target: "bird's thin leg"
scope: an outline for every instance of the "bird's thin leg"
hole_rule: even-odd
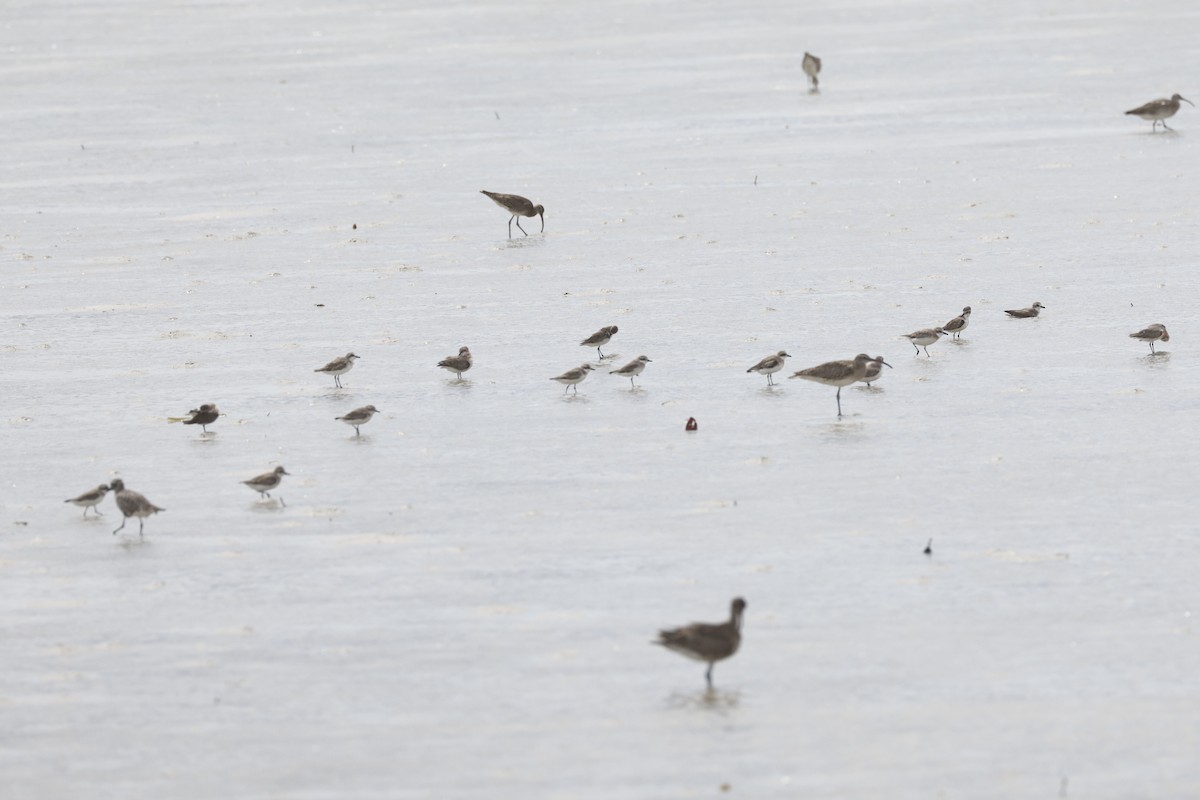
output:
[[[927,346],[923,348],[928,358],[931,355],[928,353]]]
[[[144,518],[139,518],[139,537],[144,539]]]
[[[202,433],[206,433],[206,427],[203,423],[202,426]]]
[[[570,388],[570,386],[568,385],[564,385],[564,395],[567,394]]]
[[[600,360],[604,360],[605,357],[603,356],[601,348],[598,346],[597,348]]]
[[[515,215],[511,217],[508,223],[508,238],[511,239],[511,232],[512,222],[515,217]]]
[[[521,230],[523,234],[527,236],[528,235],[520,224],[520,222],[519,218],[515,215],[514,215],[513,219],[515,219],[517,224],[517,227]]]
[[[1154,346],[1154,342],[1150,342],[1149,345],[1152,353],[1156,352],[1155,351]]]
[[[360,431],[358,426],[355,426],[356,433],[356,437],[359,437],[360,435]]]
[[[842,416],[840,405],[840,392],[841,388],[839,385],[836,396],[838,412],[838,417]]]
[[[1173,130],[1167,125],[1165,120],[1161,120],[1161,124],[1162,124],[1165,130]]]
[[[910,342],[914,344],[914,349],[917,355],[919,355],[920,350],[919,349],[915,342]]]
[[[572,387],[574,391],[574,395],[575,393],[577,396],[578,391],[577,390],[577,384],[574,384]]]
[[[283,498],[281,497],[279,498],[281,507],[286,507],[286,503],[285,503]]]
[[[340,388],[341,388],[340,377],[341,376],[336,375],[334,376],[335,380],[335,387]]]
[[[710,691],[712,688],[712,680],[711,675],[713,667],[713,663],[711,661],[706,672],[706,683]]]
[[[111,533],[115,534],[124,528],[127,521],[127,517],[124,517],[122,522],[120,526]]]
[[[631,389],[636,388],[634,380],[632,376],[631,375],[630,381],[631,379]]]

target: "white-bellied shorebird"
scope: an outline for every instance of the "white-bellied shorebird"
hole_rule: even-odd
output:
[[[821,59],[818,57],[806,51],[802,61],[802,69],[811,82],[811,86],[810,93],[815,93],[819,91],[819,85],[818,76],[821,70]]]
[[[936,342],[943,336],[947,335],[946,331],[941,327],[936,327],[931,329],[923,329],[904,335],[913,345],[918,356],[923,348],[928,358],[929,356],[927,346]]]
[[[468,347],[464,346],[459,349],[457,356],[448,356],[437,364],[437,366],[457,374],[458,380],[462,380],[462,374],[467,371],[472,367],[473,362],[471,353]]]
[[[121,525],[113,531],[114,535],[124,528],[129,517],[139,517],[139,537],[144,538],[144,518],[166,510],[154,505],[143,495],[137,492],[126,489],[122,480],[116,479],[111,482],[110,487],[115,493],[116,502],[124,517]]]
[[[564,385],[564,394],[574,386],[574,391],[577,395],[577,385],[585,379],[590,371],[594,369],[590,364],[584,363],[580,367],[569,370],[560,375],[550,379]]]
[[[1005,313],[1014,318],[1036,318],[1045,307],[1039,302],[1034,302],[1032,306],[1024,309],[1006,310]]]
[[[618,326],[613,325],[603,327],[580,342],[580,346],[596,347],[601,361],[606,359],[600,348],[608,343],[611,339],[619,330]]]
[[[486,190],[480,191],[512,215],[509,220],[508,235],[511,240],[511,228],[513,220],[517,220],[517,225],[523,234],[528,235],[520,224],[520,217],[530,217],[539,216],[541,220],[541,229],[544,233],[544,209],[542,205],[534,205],[529,199],[517,195],[491,192]]]
[[[774,385],[773,374],[778,372],[783,369],[786,359],[792,356],[785,351],[781,350],[774,354],[767,356],[745,371],[748,373],[755,373],[766,376],[768,386]]]
[[[739,597],[732,600],[730,619],[726,622],[717,624],[695,623],[680,628],[660,630],[658,640],[653,642],[692,659],[708,663],[708,667],[705,675],[708,688],[712,690],[712,671],[715,663],[733,656],[740,647],[742,622],[746,605],[745,600]]]
[[[1175,115],[1179,109],[1181,101],[1196,105],[1176,92],[1170,99],[1162,98],[1156,99],[1134,109],[1124,112],[1127,115],[1137,116],[1144,120],[1152,121],[1152,133],[1160,122],[1165,130],[1173,130],[1167,125],[1165,120]]]
[[[956,339],[960,337],[961,333],[967,329],[972,311],[971,306],[963,307],[962,313],[951,320],[941,327],[945,332],[952,335]]]
[[[1130,338],[1134,338],[1148,343],[1152,353],[1155,352],[1154,344],[1156,341],[1167,342],[1171,339],[1165,326],[1160,323],[1154,323],[1137,332],[1129,334]]]
[[[283,466],[278,466],[272,471],[258,475],[248,480],[241,482],[260,494],[260,498],[271,498],[270,491],[276,489],[281,483],[283,475],[290,475]],[[280,505],[286,505],[281,497],[279,497]]]
[[[790,378],[799,378],[837,387],[837,399],[838,417],[842,416],[840,405],[840,392],[841,388],[861,380],[866,372],[867,366],[872,360],[869,355],[860,353],[854,359],[831,361],[794,373]]]
[[[868,361],[863,377],[859,381],[870,387],[873,382],[881,377],[883,367],[893,368],[886,362],[882,356],[877,356]]]
[[[355,428],[356,433],[356,437],[360,435],[359,427],[368,423],[379,410],[373,405],[367,405],[353,410],[342,416],[334,418]]]
[[[329,374],[333,376],[335,380],[335,387],[342,388],[340,376],[350,371],[354,366],[354,362],[360,358],[351,351],[344,356],[334,359],[324,366],[313,371],[315,372]]]
[[[97,487],[76,497],[63,501],[84,508],[83,515],[86,519],[88,507],[90,508],[99,516],[103,515],[97,508],[98,504],[103,500],[110,488],[107,484],[102,484]]]
[[[641,355],[618,369],[612,371],[608,374],[620,375],[624,377],[628,377],[631,381],[631,389],[636,388],[633,377],[639,375],[644,371],[646,364],[653,362],[646,355]]]

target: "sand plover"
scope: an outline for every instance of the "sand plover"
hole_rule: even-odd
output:
[[[464,346],[459,349],[457,356],[449,356],[437,363],[437,366],[457,374],[458,380],[462,380],[462,374],[472,367],[472,356],[468,347]]]
[[[601,360],[606,359],[600,348],[608,343],[611,339],[618,331],[618,326],[614,325],[610,325],[600,329],[579,343],[582,346],[592,346],[596,347]]]
[[[1175,115],[1180,107],[1180,102],[1186,102],[1194,106],[1195,104],[1176,93],[1170,98],[1158,98],[1134,109],[1124,112],[1127,115],[1137,116],[1144,120],[1152,121],[1152,133],[1156,128],[1160,122],[1165,130],[1174,130],[1168,127],[1165,120]]]
[[[577,395],[577,385],[585,379],[590,371],[594,369],[590,364],[584,363],[580,367],[569,370],[560,375],[550,379],[564,385],[564,395],[572,386]]]
[[[313,371],[315,372],[329,374],[333,376],[335,380],[335,387],[342,388],[340,376],[350,371],[354,367],[354,363],[359,357],[351,352],[344,356],[336,358],[324,366]]]
[[[961,333],[967,329],[972,311],[971,306],[963,307],[962,313],[948,322],[942,327],[945,332],[952,335],[956,339],[960,337]]]
[[[791,356],[785,351],[781,350],[776,353],[768,356],[764,358],[758,363],[746,370],[747,374],[752,372],[767,376],[768,386],[774,385],[773,374],[783,369],[785,360]]]
[[[708,663],[708,667],[705,675],[708,688],[712,690],[712,671],[715,663],[733,656],[740,646],[742,621],[746,605],[745,600],[739,597],[732,600],[730,619],[726,622],[717,624],[695,623],[680,628],[660,630],[658,640],[653,642],[692,659]]]
[[[644,370],[647,363],[653,363],[646,355],[641,355],[618,369],[612,371],[608,374],[620,375],[624,377],[629,377],[631,381],[631,388],[635,388],[634,377],[641,374]]]
[[[927,346],[938,341],[941,336],[947,335],[946,331],[941,327],[929,329],[923,329],[904,335],[913,345],[917,355],[920,355],[920,349],[924,349],[928,358],[929,355]]]
[[[1007,310],[1004,312],[1013,318],[1036,318],[1045,307],[1039,302],[1034,302],[1031,307],[1023,309]]]
[[[1152,353],[1155,353],[1154,344],[1156,341],[1167,342],[1171,339],[1165,326],[1160,323],[1155,323],[1137,332],[1128,334],[1130,338],[1134,338],[1148,343]]]
[[[126,489],[122,480],[116,479],[111,482],[110,487],[115,493],[116,502],[124,518],[121,525],[113,531],[114,535],[124,528],[129,517],[139,517],[139,536],[144,538],[144,518],[166,510],[156,506],[152,503],[142,494]]]
[[[373,405],[367,405],[353,410],[342,416],[334,418],[354,427],[356,431],[356,436],[360,436],[359,427],[369,422],[379,410]]]
[[[802,61],[802,69],[811,82],[810,94],[819,92],[819,85],[818,76],[821,70],[822,63],[820,58],[806,51]]]
[[[518,195],[490,192],[486,190],[480,191],[511,214],[508,227],[508,235],[511,240],[511,229],[513,220],[516,220],[518,227],[524,235],[528,235],[520,224],[520,217],[530,217],[539,216],[541,220],[541,231],[544,232],[544,209],[542,205],[535,205],[528,199]]]
[[[828,362],[794,373],[790,378],[799,378],[837,387],[837,399],[838,417],[842,416],[840,405],[840,392],[841,388],[861,380],[866,373],[868,363],[872,361],[871,356],[859,353],[853,360],[841,360]]]
[[[870,387],[873,382],[881,377],[882,371],[882,367],[886,366],[892,369],[891,365],[886,362],[882,356],[877,356],[867,362],[866,371],[860,381]]]
[[[88,507],[90,508],[99,516],[104,515],[99,512],[97,506],[105,497],[110,488],[107,484],[102,484],[97,487],[74,498],[63,501],[74,504],[84,509],[83,515],[86,519]]]
[[[281,483],[283,475],[290,475],[283,466],[278,466],[272,471],[258,475],[248,480],[242,481],[243,484],[256,491],[260,494],[260,498],[271,498],[270,491],[276,489]],[[286,505],[281,497],[279,497],[280,505]]]

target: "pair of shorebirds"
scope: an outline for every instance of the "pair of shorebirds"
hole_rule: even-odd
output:
[[[339,377],[349,372],[360,357],[350,351],[345,355],[334,359],[322,367],[315,369],[314,372],[332,375],[335,380],[335,388],[343,388]],[[439,367],[455,373],[461,381],[464,373],[471,369],[473,365],[473,358],[469,347],[463,346],[459,350],[457,355],[448,356],[436,364]]]
[[[549,379],[564,385],[564,394],[573,388],[576,394],[578,385],[595,369],[589,362]],[[600,361],[609,358],[603,355],[602,348],[620,331],[617,325],[609,325],[601,328],[580,342],[580,346],[596,347]],[[631,389],[636,388],[635,377],[643,373],[647,364],[653,361],[646,356],[642,354],[623,366],[608,373],[631,379]]]
[[[97,508],[109,491],[113,491],[118,508],[123,513],[123,520],[120,526],[112,532],[114,535],[124,528],[126,523],[131,516],[139,519],[139,536],[144,537],[144,519],[159,512],[167,510],[151,503],[144,495],[126,488],[122,479],[116,479],[107,484],[103,484],[74,498],[63,501],[84,508],[83,516],[87,518],[87,512],[90,507],[97,516],[104,516]]]
[[[861,353],[852,359],[829,361],[810,368],[797,371],[790,378],[797,378],[837,387],[836,395],[838,416],[842,416],[840,404],[840,392],[843,387],[858,382],[870,384],[879,378],[883,366],[891,367],[882,356],[873,357]],[[769,386],[774,385],[773,375],[782,370],[786,359],[792,357],[787,352],[782,350],[766,357],[746,371],[767,376]]]

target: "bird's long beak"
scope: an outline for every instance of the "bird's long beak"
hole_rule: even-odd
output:
[[[1195,104],[1191,101],[1186,99],[1181,96],[1180,99],[1194,106],[1195,108]]]
[[[544,231],[544,213],[539,213],[539,217],[541,221],[541,229],[543,233]]]
[[[882,361],[882,359],[879,363],[889,367],[890,368],[892,368],[892,365],[891,365],[885,361]]]

